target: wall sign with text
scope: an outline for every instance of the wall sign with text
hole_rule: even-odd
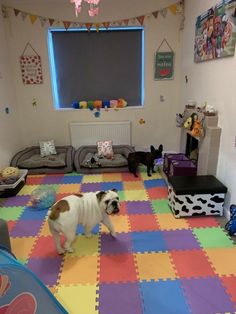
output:
[[[154,79],[157,80],[166,80],[173,79],[174,71],[174,53],[173,51],[163,52],[159,52],[157,51],[155,55],[154,70]]]
[[[41,62],[41,58],[28,42],[25,48],[23,53],[20,58],[20,64],[21,68],[22,80],[24,84],[42,84],[43,82],[42,69]],[[34,54],[32,55],[25,54],[25,52],[28,46],[33,50]]]

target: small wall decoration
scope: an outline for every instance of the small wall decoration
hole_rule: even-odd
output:
[[[174,53],[172,49],[165,38],[163,40],[157,50],[155,55],[154,70],[154,79],[157,80],[168,80],[173,79],[174,71]],[[170,51],[159,51],[162,46],[165,42]]]
[[[235,14],[236,0],[222,0],[222,1],[199,16],[198,16],[196,20],[195,33],[194,56],[194,60],[196,63],[204,61],[212,60],[224,57],[233,56],[235,51],[236,31],[236,18]]]
[[[22,76],[22,80],[24,84],[42,84],[43,82],[42,70],[41,63],[41,58],[31,45],[30,43],[27,43],[22,54],[20,58],[21,72]],[[28,48],[30,48],[33,52],[33,54],[26,54],[27,47]]]

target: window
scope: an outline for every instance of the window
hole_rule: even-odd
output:
[[[130,27],[128,28],[100,29],[98,33],[96,30],[66,30],[51,29],[48,34],[49,52],[54,103],[55,108],[71,108],[73,102],[78,101],[103,100],[110,100],[124,98],[127,102],[128,106],[139,106],[143,104],[143,59],[144,31],[142,27]]]

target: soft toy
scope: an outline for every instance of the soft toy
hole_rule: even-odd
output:
[[[118,99],[117,108],[123,108],[127,106],[127,100],[126,102],[123,98],[119,98],[121,99]]]
[[[93,104],[94,108],[98,109],[102,108],[102,100],[95,100]]]
[[[201,120],[196,120],[193,124],[192,130],[191,131],[191,135],[194,137],[202,137],[204,134],[201,122],[199,121]]]
[[[1,175],[3,179],[6,179],[14,177],[18,177],[19,175],[19,168],[15,167],[8,167],[4,168],[1,172]]]
[[[87,101],[80,101],[79,104],[79,108],[82,109],[87,109]]]
[[[192,117],[191,116],[188,118],[187,119],[184,123],[184,128],[188,130],[190,130],[192,125]]]
[[[177,113],[176,114],[176,127],[182,127],[183,125],[183,121],[184,119],[183,114]]]
[[[231,236],[235,234],[236,232],[236,205],[234,204],[233,203],[230,207],[230,220],[226,223],[225,228],[228,232],[229,235]]]

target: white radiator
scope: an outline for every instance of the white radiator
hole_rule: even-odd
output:
[[[83,122],[85,123],[77,122],[71,122],[70,127],[71,145],[77,149],[81,146],[90,145],[96,145],[96,142],[102,140],[102,141],[107,140],[112,140],[114,145],[131,145],[131,121],[125,121],[123,122]]]

